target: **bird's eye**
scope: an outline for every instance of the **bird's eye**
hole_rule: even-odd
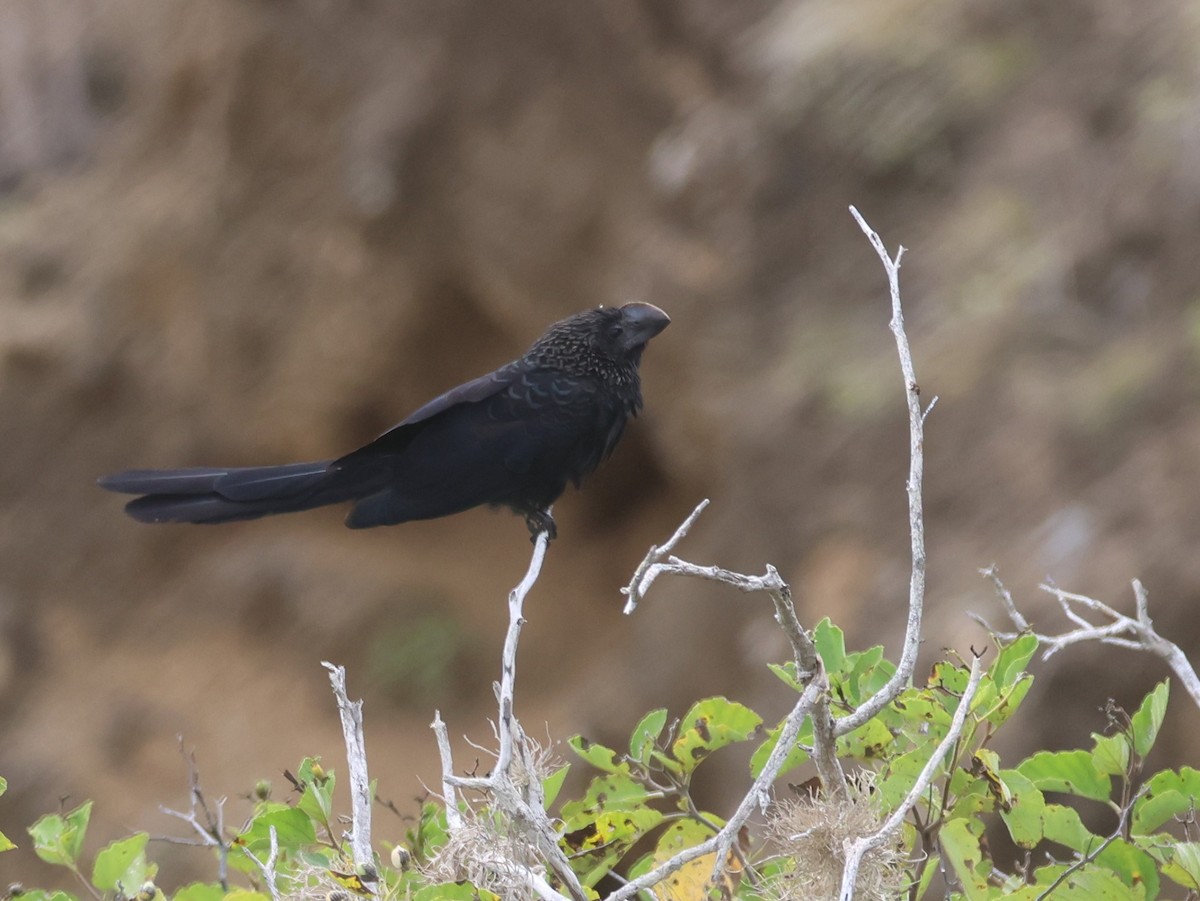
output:
[[[618,338],[623,332],[623,325],[619,323],[615,323],[609,327],[608,334],[610,338]]]

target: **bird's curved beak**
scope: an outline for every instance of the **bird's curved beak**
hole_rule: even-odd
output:
[[[624,343],[630,349],[644,346],[648,341],[663,331],[670,323],[670,317],[661,309],[651,304],[642,302],[633,302],[620,307],[625,325]]]

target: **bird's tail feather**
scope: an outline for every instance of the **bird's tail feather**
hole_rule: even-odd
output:
[[[330,466],[330,460],[274,466],[235,468],[197,468],[166,470],[130,470],[101,478],[98,483],[102,488],[123,493],[142,495],[126,505],[126,512],[138,521],[155,523],[163,522],[216,523],[256,518],[277,513],[293,512],[353,499],[363,495],[363,486],[340,477],[341,471]]]

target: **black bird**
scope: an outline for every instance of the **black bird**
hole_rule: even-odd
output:
[[[557,531],[549,508],[571,481],[577,485],[613,451],[628,420],[642,407],[639,366],[646,343],[669,325],[669,316],[649,303],[630,303],[621,307],[591,309],[555,323],[518,359],[435,398],[369,444],[335,460],[259,467],[131,470],[100,478],[100,487],[139,496],[124,509],[141,522],[219,523],[298,511],[341,502],[355,502],[345,522],[351,528],[363,528],[445,516],[482,505],[505,506],[524,517],[533,537],[546,530],[552,539]]]

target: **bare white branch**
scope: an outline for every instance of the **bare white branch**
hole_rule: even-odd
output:
[[[706,499],[689,516],[662,548],[652,547],[637,569],[629,587],[622,590],[630,597],[624,612],[631,612],[659,574],[688,576],[725,584],[744,592],[765,592],[772,600],[775,610],[775,618],[791,644],[799,680],[813,683],[820,690],[812,707],[814,727],[813,761],[826,790],[837,796],[845,796],[847,791],[845,776],[835,752],[834,724],[829,709],[828,683],[821,660],[811,637],[798,621],[789,585],[769,563],[763,576],[756,576],[735,572],[716,566],[701,566],[666,553],[675,547],[707,505]]]
[[[520,879],[521,884],[531,886],[544,901],[585,901],[586,893],[558,844],[558,832],[545,810],[540,780],[529,777],[536,772],[532,746],[514,713],[516,661],[520,633],[524,624],[523,607],[525,599],[539,577],[550,539],[544,530],[536,536],[529,566],[525,575],[509,595],[509,624],[502,655],[501,679],[495,686],[500,713],[494,726],[498,742],[497,758],[491,773],[482,777],[461,777],[455,775],[446,725],[437,713],[432,724],[438,744],[442,769],[442,789],[451,835],[465,826],[464,814],[459,810],[456,788],[486,792],[494,806],[522,830],[541,858],[569,891],[569,897],[555,890],[537,873],[525,865],[494,854],[486,856],[479,861],[497,874]]]
[[[683,852],[609,896],[618,901],[658,882],[688,861],[715,849],[717,859],[715,877],[723,868],[738,830],[756,805],[766,804],[774,780],[806,715],[812,715],[814,727],[813,759],[826,790],[845,796],[847,784],[835,752],[835,739],[865,724],[911,684],[919,648],[925,589],[925,557],[922,497],[924,421],[936,403],[936,398],[923,410],[903,318],[898,277],[903,247],[891,258],[879,237],[852,206],[850,210],[883,262],[889,283],[892,312],[890,327],[895,338],[906,392],[910,431],[910,465],[907,485],[912,561],[905,640],[897,669],[886,685],[854,711],[839,719],[831,719],[827,678],[811,638],[797,620],[789,586],[770,565],[763,576],[750,576],[714,566],[699,566],[670,554],[709,502],[703,500],[662,547],[651,547],[623,592],[628,597],[624,612],[631,613],[660,574],[681,575],[721,582],[746,592],[767,591],[776,606],[776,619],[792,644],[799,678],[808,681],[800,701],[787,720],[766,769],[753,784],[735,813],[714,839]]]
[[[446,726],[440,715],[440,710],[435,710],[435,717],[431,725],[434,732],[439,750],[442,772],[442,797],[447,817],[448,829],[452,834],[463,827],[462,815],[459,809],[457,796],[453,779],[453,759]]]
[[[269,828],[270,848],[268,856],[265,861],[260,859],[247,847],[243,845],[242,850],[246,855],[261,871],[269,893],[273,901],[283,901],[277,883],[276,865],[278,854],[278,842],[276,828],[273,824]]]
[[[662,561],[668,557],[675,547],[688,533],[699,516],[709,504],[709,499],[703,499],[680,525],[668,541],[661,546],[651,546],[646,556],[636,569],[628,586],[621,589],[622,594],[626,595],[628,599],[623,612],[628,615],[633,613],[641,599],[659,574],[665,570]]]
[[[825,689],[815,682],[810,682],[785,720],[779,738],[760,775],[754,782],[734,813],[718,833],[700,844],[684,850],[646,874],[628,882],[606,897],[605,901],[624,901],[660,882],[689,862],[710,853],[716,853],[715,877],[727,863],[729,854],[740,830],[754,810],[764,808],[769,803],[771,788],[798,735],[802,724]]]
[[[905,331],[899,284],[899,271],[904,248],[900,246],[894,258],[888,252],[882,240],[855,208],[849,210],[876,251],[887,273],[892,309],[890,327],[895,339],[904,383],[909,417],[910,445],[910,462],[907,488],[912,566],[910,580],[907,626],[900,659],[894,674],[882,688],[853,712],[837,720],[833,729],[835,736],[841,736],[861,726],[877,714],[910,684],[920,645],[925,589],[926,560],[922,495],[924,423],[928,410],[923,411],[908,339]]]
[[[663,546],[651,548],[637,569],[628,587],[622,590],[629,598],[624,612],[631,613],[659,574],[689,576],[722,583],[744,592],[766,592],[773,601],[776,619],[792,646],[799,679],[808,682],[799,700],[784,722],[777,743],[760,775],[752,784],[735,812],[712,838],[694,847],[685,849],[650,872],[623,885],[607,901],[630,898],[666,878],[690,861],[715,851],[714,880],[726,866],[739,831],[756,807],[765,809],[770,800],[772,786],[795,741],[805,717],[811,714],[815,723],[813,760],[828,791],[843,795],[847,792],[844,774],[836,757],[828,704],[828,684],[821,661],[811,637],[798,621],[789,586],[773,566],[767,565],[764,575],[754,576],[735,572],[715,566],[702,566],[669,555],[708,504],[706,499],[700,503]]]
[[[939,397],[935,395],[930,401],[923,411],[921,418],[922,424],[928,417],[938,402]]]
[[[228,858],[230,843],[225,839],[224,816],[225,797],[220,797],[215,803],[215,814],[206,801],[200,783],[199,773],[194,752],[189,753],[184,747],[183,738],[179,736],[179,749],[188,767],[189,781],[189,811],[185,813],[159,805],[163,813],[181,820],[191,826],[200,838],[200,844],[217,849],[218,855],[218,880],[223,890],[228,890]],[[200,821],[199,814],[204,814],[204,823]],[[164,837],[164,841],[179,841]]]
[[[516,655],[521,629],[525,622],[523,615],[524,600],[539,577],[549,542],[549,533],[542,531],[536,538],[529,566],[523,580],[509,593],[509,626],[503,649],[501,677],[498,694],[499,710],[499,751],[496,767],[496,773],[507,773],[511,765],[514,743],[519,739],[518,732],[520,728],[513,713],[516,667]]]
[[[497,856],[481,861],[498,874],[506,876],[514,883],[531,889],[541,901],[570,901],[566,897],[553,888],[540,873],[501,856]]]
[[[193,827],[200,838],[200,845],[219,847],[220,841],[210,833],[206,827],[199,822],[195,815],[194,811],[190,813],[185,813],[160,805],[159,810],[165,814],[179,819]]]
[[[1152,623],[1149,615],[1148,604],[1148,594],[1144,586],[1139,579],[1132,579],[1132,585],[1135,596],[1135,607],[1137,620],[1143,623],[1148,627],[1152,628]]]
[[[993,568],[981,571],[997,588],[1009,618],[1017,630],[1013,632],[994,632],[999,639],[1011,641],[1023,633],[1032,633],[1043,647],[1043,660],[1072,645],[1095,641],[1108,645],[1150,653],[1162,659],[1185,687],[1195,704],[1200,708],[1200,678],[1186,655],[1177,645],[1161,636],[1155,629],[1150,617],[1147,593],[1141,582],[1135,579],[1132,583],[1135,600],[1135,617],[1130,617],[1094,598],[1064,590],[1052,584],[1045,583],[1039,587],[1053,596],[1075,628],[1056,635],[1045,634],[1032,630],[1026,618],[1021,614]],[[1089,617],[1103,617],[1108,622],[1094,623]],[[987,623],[977,616],[979,622]]]
[[[921,796],[928,788],[944,759],[961,735],[969,711],[983,674],[983,668],[979,657],[975,657],[972,662],[971,670],[968,682],[947,732],[925,765],[901,804],[896,807],[882,825],[875,833],[847,842],[840,896],[840,901],[852,901],[863,856],[871,850],[879,847],[895,833]]]
[[[986,568],[978,570],[981,575],[991,581],[998,597],[1004,606],[1006,612],[1010,619],[1019,631],[1029,631],[1029,625],[1016,606],[1011,594],[1000,578],[998,568],[994,564]]]
[[[327,669],[339,712],[347,758],[351,799],[351,827],[349,838],[354,864],[365,885],[374,893],[372,886],[378,879],[371,843],[371,793],[367,765],[361,700],[351,702],[347,696],[345,668],[323,661],[322,665]]]

